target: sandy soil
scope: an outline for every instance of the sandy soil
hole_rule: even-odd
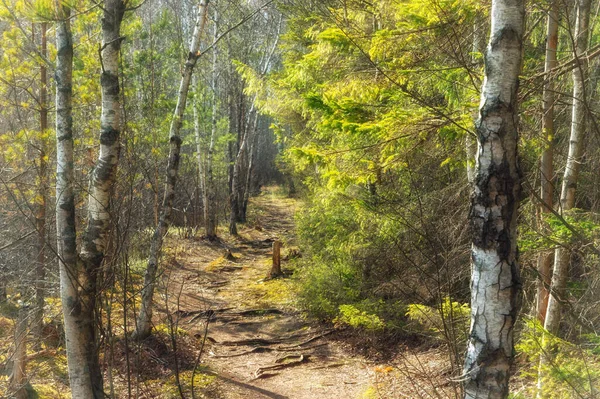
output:
[[[209,321],[201,363],[202,371],[216,377],[211,386],[195,397],[234,399],[287,398],[291,399],[372,398],[452,398],[453,390],[444,375],[446,364],[440,351],[407,349],[389,364],[379,364],[357,355],[330,327],[307,321],[294,307],[288,278],[264,281],[271,265],[273,239],[284,241],[283,257],[294,244],[293,213],[297,205],[295,200],[278,197],[270,190],[253,200],[248,223],[236,238],[223,234],[222,242],[211,242],[200,239],[169,240],[171,263],[163,278],[170,294],[157,318],[164,318],[167,309],[176,316],[179,327],[193,334],[199,348],[203,339],[207,320]],[[424,372],[437,377],[422,379]],[[235,259],[226,259],[228,249]],[[285,271],[288,264],[285,260],[282,264]]]

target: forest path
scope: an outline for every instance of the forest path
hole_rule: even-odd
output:
[[[207,319],[210,315],[207,338],[202,357],[202,371],[217,377],[203,392],[204,397],[229,399],[240,398],[320,399],[378,397],[366,396],[376,385],[375,365],[350,353],[341,341],[333,339],[332,331],[323,326],[306,321],[294,307],[290,279],[284,278],[265,281],[272,259],[272,240],[283,240],[282,259],[294,244],[294,232],[293,217],[298,201],[277,195],[274,188],[268,188],[250,203],[248,222],[239,233],[239,237],[231,237],[225,234],[219,243],[210,243],[205,240],[178,240],[168,249],[174,260],[166,272],[170,294],[169,311],[177,317],[178,326],[196,336],[200,347]],[[227,259],[226,249],[231,251],[235,259]],[[284,260],[281,265],[285,272],[288,263]]]

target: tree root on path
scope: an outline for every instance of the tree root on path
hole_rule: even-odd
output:
[[[265,378],[277,375],[277,373],[272,373],[266,374],[265,372],[269,371],[273,371],[282,370],[286,368],[293,367],[302,363],[308,361],[309,355],[288,355],[281,358],[276,359],[274,364],[266,366],[260,367],[254,372],[255,378],[253,379]]]
[[[276,347],[274,348],[263,346],[256,347],[246,351],[239,352],[234,354],[226,355],[214,355],[211,357],[218,358],[227,358],[238,357],[250,354],[257,353],[283,352],[294,351],[300,351],[312,349],[324,346],[329,343],[323,343],[307,347],[301,348],[288,349]]]
[[[231,312],[227,314],[245,317],[261,316],[273,314],[283,314],[283,311],[280,310],[275,308],[270,308],[266,309],[251,309],[243,310],[236,312]]]
[[[210,314],[217,313],[221,313],[234,309],[233,307],[227,307],[229,308],[210,309],[206,310],[192,311],[177,310],[179,311],[174,312],[177,316],[182,317],[194,316],[198,317],[207,316]]]
[[[302,342],[295,345],[284,347],[280,347],[277,349],[282,350],[292,350],[297,349],[309,343],[319,339],[328,335],[336,331],[334,330],[328,330],[328,331],[313,337],[307,340]]]
[[[268,346],[281,344],[287,341],[308,335],[310,333],[304,333],[300,334],[296,334],[276,339],[255,338],[233,341],[224,341],[219,343],[220,345],[227,346]],[[294,345],[278,347],[277,350],[293,350],[298,349],[307,344],[330,334],[336,330],[329,330]]]

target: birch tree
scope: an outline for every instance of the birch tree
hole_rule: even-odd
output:
[[[582,156],[583,142],[585,135],[588,112],[586,102],[585,80],[587,75],[587,62],[579,57],[586,51],[588,44],[588,32],[591,0],[577,0],[577,12],[574,42],[574,55],[577,65],[572,74],[573,84],[571,128],[568,155],[563,177],[561,189],[560,207],[559,212],[563,214],[574,208],[576,188]],[[561,246],[556,248],[554,256],[554,267],[551,284],[552,295],[549,297],[544,328],[555,335],[560,327],[561,301],[565,300],[566,288],[569,274],[568,270],[569,266],[570,250]]]
[[[89,347],[86,342],[87,336],[79,331],[84,321],[80,304],[78,276],[81,271],[78,261],[76,238],[74,184],[74,172],[72,102],[72,85],[73,45],[70,24],[70,9],[67,4],[55,0],[55,7],[58,20],[56,28],[56,42],[57,52],[55,77],[56,81],[56,137],[57,153],[56,198],[57,249],[59,262],[61,302],[62,302],[65,332],[69,377],[73,397],[94,397],[90,369],[86,366]]]
[[[513,355],[513,330],[519,307],[520,282],[516,239],[517,213],[521,188],[517,157],[518,136],[517,115],[517,93],[523,46],[524,12],[524,0],[493,0],[491,14],[491,36],[485,55],[486,67],[476,131],[478,139],[478,149],[470,216],[472,231],[471,326],[464,368],[465,398],[506,398],[508,394],[509,371]]]
[[[177,103],[170,128],[169,143],[170,147],[166,175],[165,190],[158,224],[153,235],[150,252],[144,279],[140,309],[136,322],[135,339],[143,339],[149,336],[151,332],[152,311],[153,297],[158,263],[162,248],[164,237],[168,230],[172,211],[180,159],[180,151],[182,140],[180,134],[187,102],[187,98],[194,68],[200,56],[201,35],[205,25],[208,0],[203,0],[199,7],[189,52],[180,83]]]
[[[101,79],[102,102],[99,156],[91,176],[88,202],[87,225],[82,242],[81,253],[77,255],[75,223],[73,160],[72,80],[73,46],[70,28],[70,10],[67,4],[56,1],[55,6],[59,20],[56,31],[57,53],[56,91],[57,179],[57,227],[61,290],[69,376],[73,398],[104,398],[103,379],[98,357],[98,342],[96,322],[96,312],[97,276],[105,256],[110,224],[110,199],[116,175],[120,147],[119,138],[121,129],[119,87],[119,55],[121,44],[120,26],[125,10],[124,0],[105,0],[103,8],[101,58]]]

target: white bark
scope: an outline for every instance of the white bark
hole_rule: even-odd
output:
[[[590,8],[591,0],[577,0],[577,12],[574,55],[578,61],[578,66],[573,71],[573,98],[571,130],[568,155],[562,183],[560,205],[559,212],[563,213],[573,208],[575,203],[575,195],[580,165],[582,157],[583,142],[585,135],[587,114],[585,84],[585,80],[587,73],[587,61],[578,59],[586,50],[588,45]],[[554,253],[554,268],[551,286],[552,295],[549,297],[544,328],[555,335],[558,331],[560,326],[561,305],[560,301],[565,299],[566,287],[569,274],[568,270],[569,266],[570,251],[560,246]]]
[[[80,300],[78,291],[79,285],[80,265],[77,253],[76,242],[74,193],[72,103],[72,74],[73,46],[70,28],[70,9],[63,3],[56,0],[55,5],[58,18],[56,33],[57,56],[56,61],[56,135],[57,157],[56,196],[57,252],[59,260],[60,283],[61,299],[63,311],[68,368],[71,390],[73,398],[94,398],[91,375],[87,363],[86,335],[81,333],[80,329],[82,325]]]
[[[201,35],[205,25],[208,0],[203,0],[199,8],[190,49],[180,83],[178,99],[170,129],[169,137],[170,149],[166,177],[165,189],[159,221],[153,237],[147,267],[145,274],[140,309],[136,322],[135,339],[143,339],[150,335],[151,330],[153,295],[158,264],[164,237],[168,230],[174,200],[180,156],[181,139],[180,135],[189,89],[191,83],[193,70],[200,55],[200,49]]]
[[[486,33],[483,15],[482,11],[477,11],[474,20],[473,27],[472,50],[472,55],[471,59],[478,71],[483,65],[483,61],[475,54],[484,53],[485,49],[485,43]],[[465,138],[466,164],[468,182],[472,186],[474,181],[475,175],[476,142],[476,140],[474,136],[468,133]]]
[[[123,0],[106,0],[104,4],[101,84],[102,88],[102,108],[99,158],[92,174],[88,207],[88,224],[83,240],[81,254],[77,256],[73,183],[72,87],[72,69],[73,47],[69,23],[69,10],[64,2],[54,2],[60,19],[57,28],[57,89],[56,102],[57,114],[56,123],[57,145],[57,215],[58,247],[61,287],[61,298],[63,307],[68,366],[73,398],[104,398],[102,376],[98,356],[95,317],[96,277],[104,257],[110,220],[109,201],[115,178],[119,152],[120,112],[118,70],[118,59],[121,40],[119,30],[125,7]]]
[[[518,77],[521,69],[522,43],[524,24],[524,0],[493,0],[491,16],[491,35],[486,54],[486,72],[482,90],[479,117],[476,126],[478,138],[478,150],[470,218],[473,232],[472,255],[471,304],[471,328],[464,368],[465,384],[465,398],[506,398],[508,394],[509,369],[512,361],[514,324],[518,312],[520,283],[516,239],[517,212],[521,188],[517,157],[518,132],[517,128],[517,99]]]

